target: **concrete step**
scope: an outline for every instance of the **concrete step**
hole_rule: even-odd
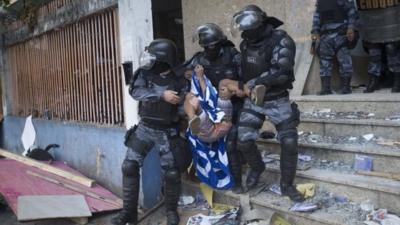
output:
[[[400,214],[400,181],[396,181],[390,179],[358,175],[354,174],[337,172],[328,170],[316,169],[312,168],[306,171],[297,171],[296,183],[314,183],[320,188],[331,191],[333,193],[345,196],[352,201],[359,203],[369,199],[376,207],[388,209],[387,210],[396,214]],[[268,183],[271,183],[279,181],[280,175],[279,165],[273,164],[266,164],[268,169],[264,172],[263,177]]]
[[[353,145],[343,144],[315,143],[299,143],[299,152],[304,154],[311,155],[314,159],[343,162],[343,163],[351,168],[353,166],[355,157],[357,154],[361,155],[365,155],[373,157],[373,170],[381,172],[398,173],[400,170],[400,149],[389,148],[385,147],[368,147],[356,144]],[[280,154],[281,148],[277,140],[261,140],[258,141],[259,150],[265,150],[272,153]]]
[[[400,122],[396,121],[391,121],[379,119],[331,119],[309,118],[302,118],[298,130],[305,131],[311,131],[314,133],[320,134],[324,136],[360,136],[371,133],[378,137],[395,140],[400,140]]]
[[[387,116],[391,116],[396,113],[400,112],[400,94],[388,93],[357,94],[343,95],[335,95],[319,96],[315,95],[293,96],[292,99],[298,103],[299,107],[302,112],[317,111],[325,108],[329,108],[335,111],[340,112],[351,112],[359,111],[370,112],[375,113],[378,118],[382,118]]]
[[[257,209],[268,212],[272,211],[284,218],[291,224],[296,225],[359,225],[363,224],[361,220],[355,218],[354,213],[349,211],[341,210],[340,211],[333,207],[321,209],[311,213],[301,213],[293,212],[289,210],[293,203],[288,198],[279,196],[268,192],[262,192],[250,199],[253,209]],[[214,202],[215,202],[240,206],[240,195],[235,194],[230,191],[214,191]],[[184,192],[194,194],[199,191],[198,184],[188,181],[183,181]]]

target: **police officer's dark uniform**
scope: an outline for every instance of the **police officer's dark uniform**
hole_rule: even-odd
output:
[[[212,23],[207,23],[198,27],[194,36],[194,41],[198,41],[199,44],[204,50],[195,54],[188,62],[188,68],[193,69],[197,65],[203,65],[206,75],[214,87],[218,88],[220,81],[224,79],[239,80],[240,66],[240,54],[236,49],[233,43],[227,39],[220,27]],[[231,172],[234,178],[235,185],[232,192],[239,193],[242,191],[241,186],[242,181],[241,176],[241,162],[239,153],[236,146],[237,134],[237,126],[235,126],[238,119],[238,113],[241,108],[243,103],[242,99],[234,96],[231,100],[233,107],[233,116],[232,120],[233,126],[228,134],[226,148]]]
[[[178,92],[182,100],[188,89],[188,83],[183,76],[179,77],[170,69],[176,66],[176,46],[172,41],[165,39],[156,39],[147,47],[145,52],[141,55],[141,61],[144,61],[143,66],[136,71],[131,82],[129,91],[131,96],[139,102],[139,114],[141,118],[139,124],[132,130],[128,131],[125,144],[129,147],[124,161],[122,165],[123,181],[123,208],[119,215],[111,221],[116,225],[124,225],[127,223],[136,224],[137,218],[137,211],[140,180],[139,168],[142,166],[143,160],[149,151],[154,148],[159,150],[162,172],[165,178],[165,204],[167,212],[168,225],[178,225],[179,221],[179,217],[177,211],[177,204],[179,199],[181,187],[181,181],[180,172],[175,161],[171,146],[171,140],[178,135],[178,105],[167,102],[164,98],[165,91],[169,90]]]
[[[247,88],[252,89],[257,85],[264,85],[267,89],[265,95],[264,102],[261,107],[256,105],[247,97],[243,108],[239,117],[238,130],[238,142],[237,146],[241,151],[246,161],[249,165],[251,169],[246,181],[246,184],[249,189],[255,187],[258,182],[260,176],[265,169],[265,165],[255,142],[258,137],[258,133],[262,126],[266,116],[276,127],[282,151],[280,163],[281,169],[281,180],[280,182],[282,194],[288,196],[295,201],[304,201],[303,197],[296,189],[293,183],[295,178],[298,155],[298,151],[297,147],[298,141],[297,126],[299,123],[299,112],[295,103],[290,104],[288,89],[292,89],[292,82],[295,80],[294,75],[294,70],[296,46],[291,37],[284,31],[275,29],[284,23],[273,17],[270,17],[258,7],[254,5],[250,5],[245,7],[233,16],[233,29],[239,29],[242,33],[243,40],[240,46],[242,57],[242,77]]]
[[[347,94],[351,93],[351,89],[350,85],[353,72],[353,63],[350,53],[349,44],[350,46],[348,35],[352,32],[355,39],[355,22],[357,18],[356,8],[353,0],[317,0],[315,14],[314,12],[312,30],[313,42],[320,38],[320,43],[317,51],[320,61],[321,90],[318,94],[323,95],[332,94],[331,87],[331,78],[333,66],[333,61],[335,54],[337,58],[339,66],[339,70],[341,77],[341,94]]]
[[[368,51],[369,57],[368,72],[370,76],[369,84],[364,92],[369,93],[374,92],[378,87],[383,65],[387,67],[388,70],[393,73],[394,79],[392,90],[392,92],[396,93],[400,92],[400,2],[396,1],[389,1],[383,4],[367,4],[362,1],[358,1],[357,0],[360,20],[360,26],[364,45]],[[386,62],[383,59],[385,54]]]

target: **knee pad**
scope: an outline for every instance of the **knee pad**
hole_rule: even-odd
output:
[[[291,105],[292,113],[290,117],[286,120],[283,121],[277,125],[276,126],[278,132],[285,130],[292,129],[296,129],[300,122],[300,111],[298,110],[298,106],[297,104],[293,102]]]
[[[168,169],[165,174],[165,178],[167,182],[171,182],[178,183],[180,182],[180,174],[179,170],[175,168],[170,168],[172,169]]]
[[[129,160],[125,159],[122,165],[122,172],[124,176],[137,177],[139,176],[139,169],[140,167],[138,162],[134,160]]]
[[[287,136],[283,138],[282,137],[280,141],[281,143],[283,152],[281,153],[289,155],[298,154],[298,144],[297,135],[295,136]]]

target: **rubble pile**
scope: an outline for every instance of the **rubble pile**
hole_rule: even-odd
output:
[[[307,131],[299,131],[299,143],[310,144],[320,143],[327,144],[338,144],[355,145],[363,147],[369,146],[370,147],[387,147],[397,149],[400,144],[400,142],[393,141],[388,139],[385,139],[381,137],[378,137],[373,134],[367,134],[360,136],[325,136],[317,134]]]
[[[304,118],[308,118],[327,119],[374,119],[376,114],[372,113],[360,111],[352,112],[336,112],[328,108],[324,109],[323,109],[316,111],[302,112],[301,116]]]

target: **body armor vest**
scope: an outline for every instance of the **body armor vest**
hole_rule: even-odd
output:
[[[343,23],[346,19],[347,18],[344,6],[339,5],[338,0],[318,0],[318,7],[317,9],[320,14],[320,17],[321,25],[332,23]]]
[[[169,103],[162,99],[157,100],[159,101],[141,101],[139,104],[139,114],[143,120],[154,125],[162,125],[160,126],[171,125],[177,121],[178,107],[177,105],[173,105]],[[170,90],[178,92],[180,91],[179,82],[175,74],[170,73],[163,77],[157,74],[153,74],[152,75],[150,71],[146,71],[146,75],[148,87],[157,86],[166,87],[166,90]]]
[[[250,80],[260,76],[263,73],[269,71],[272,65],[271,62],[273,55],[273,51],[276,46],[278,46],[281,40],[286,34],[278,30],[274,30],[271,36],[265,38],[258,43],[250,45],[244,41],[241,46],[242,56],[242,70],[244,82],[248,82]],[[287,90],[293,88],[292,83],[294,80],[294,75],[292,71],[292,79],[287,82],[287,83],[279,85],[275,85],[270,87],[266,94],[266,99],[271,95],[279,94]]]
[[[246,41],[242,43],[241,49],[242,55],[242,70],[244,82],[247,82],[252,79],[258,77],[263,73],[269,70],[271,66],[271,63],[273,52],[274,47],[278,45],[280,40],[282,37],[274,32],[270,36],[265,38],[258,43],[249,45]]]

